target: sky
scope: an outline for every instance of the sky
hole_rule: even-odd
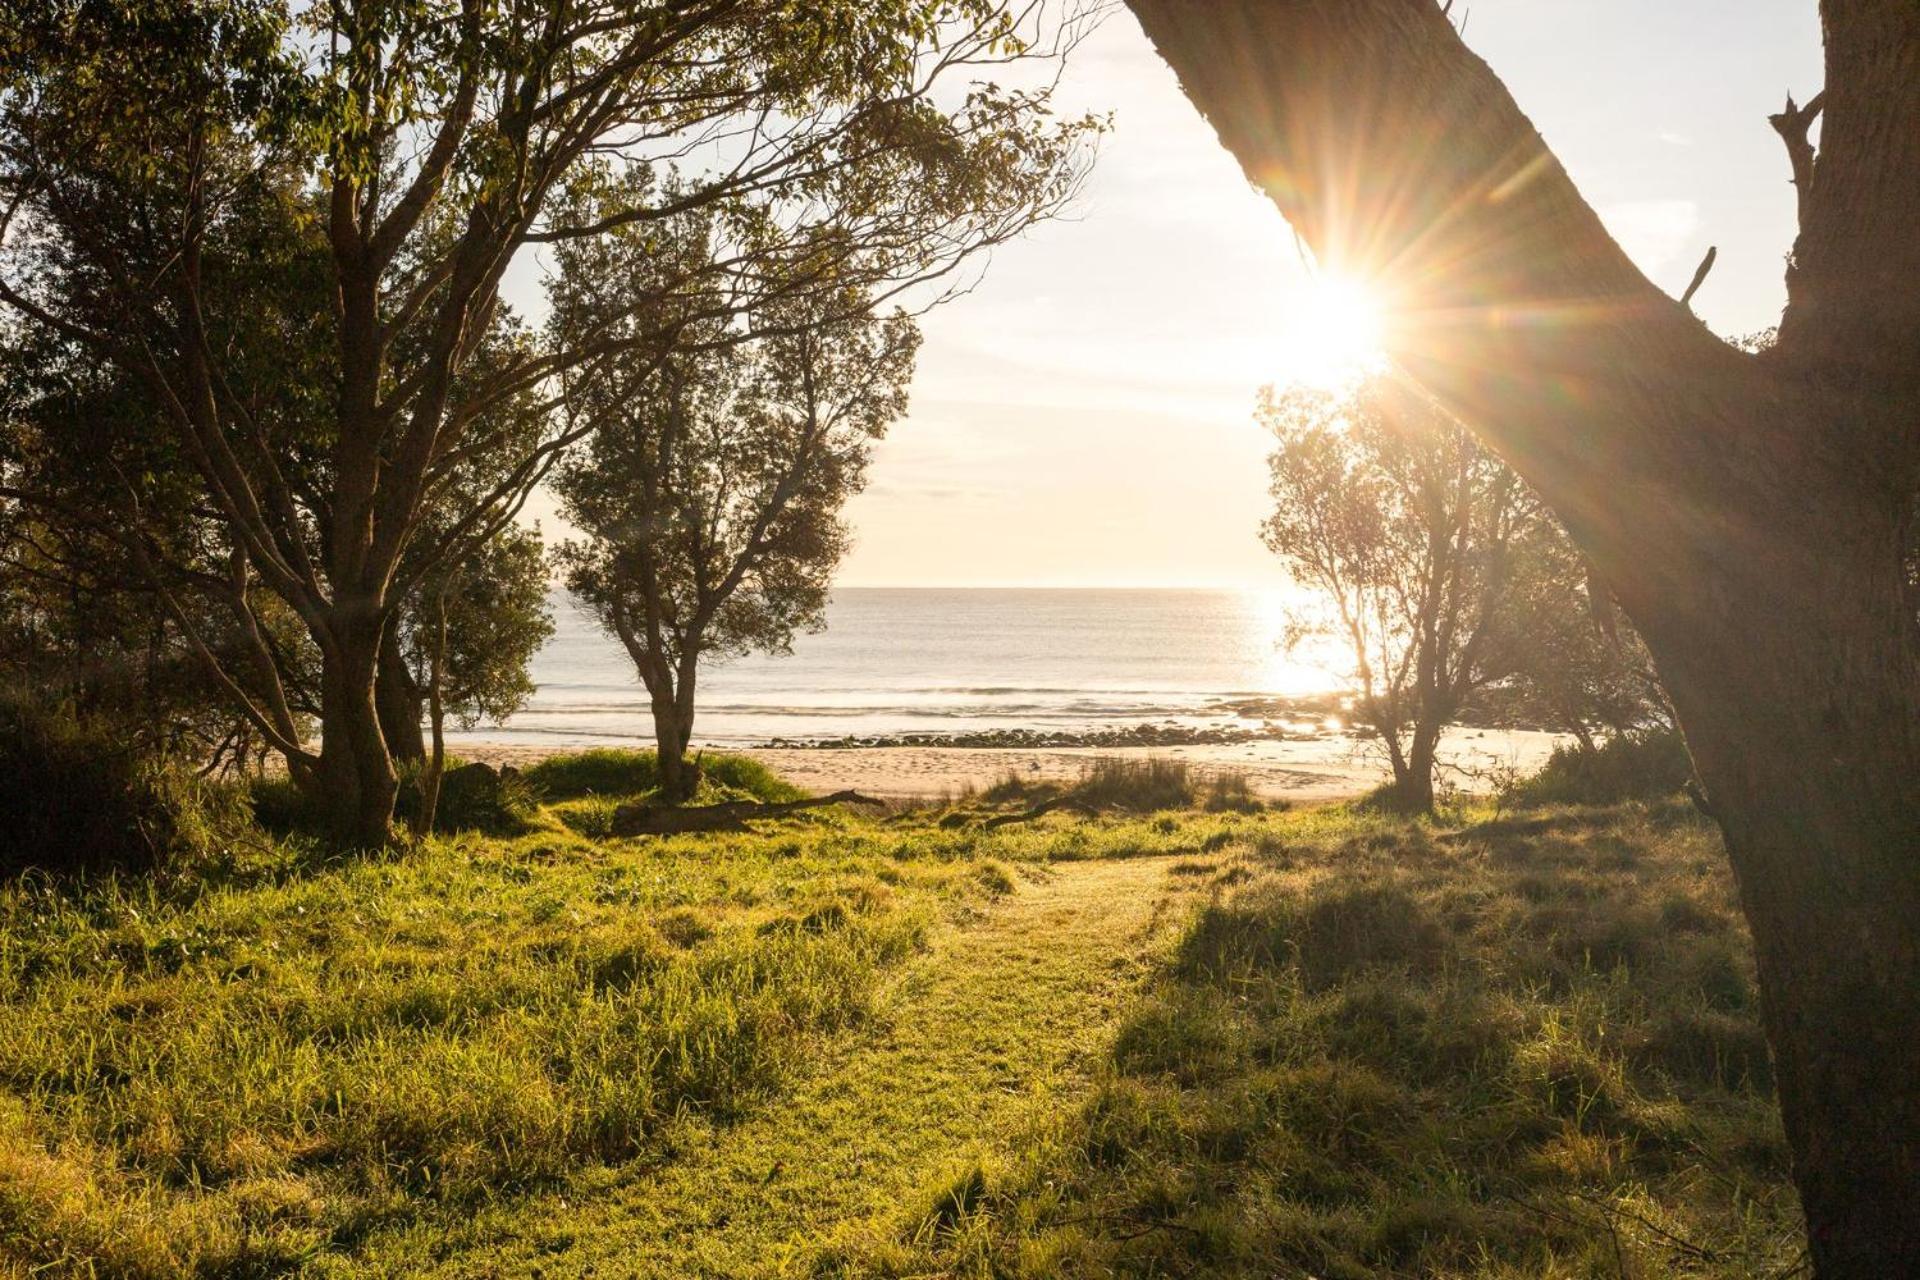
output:
[[[1284,221],[1246,182],[1124,8],[1076,51],[1060,90],[1062,108],[1113,113],[1088,189],[1069,220],[1046,225],[997,252],[976,292],[928,315],[911,410],[876,451],[868,489],[847,508],[857,542],[836,580],[846,586],[1284,586],[1286,576],[1257,538],[1266,503],[1266,437],[1251,417],[1259,387],[1287,376],[1315,294]],[[1784,300],[1783,260],[1792,240],[1794,200],[1783,146],[1765,121],[1791,91],[1804,102],[1822,83],[1815,0],[1466,0],[1465,38],[1499,73],[1629,254],[1654,281],[1677,295],[1710,244],[1720,257],[1694,308],[1720,333],[1748,333],[1774,324]]]
[[[1123,6],[1119,6],[1068,63],[1056,103],[1063,114],[1112,114],[1090,182],[1071,215],[996,251],[977,289],[927,316],[910,412],[876,449],[867,488],[846,510],[856,541],[836,580],[841,586],[1179,586],[1284,588],[1287,577],[1257,537],[1266,506],[1266,436],[1252,418],[1259,387],[1296,374],[1316,332],[1315,287],[1283,219],[1245,180]],[[1719,260],[1693,307],[1719,333],[1745,335],[1775,323],[1784,300],[1783,265],[1794,231],[1794,200],[1784,148],[1765,120],[1791,92],[1804,102],[1822,83],[1817,0],[1457,0],[1467,42],[1493,65],[1627,252],[1663,288],[1680,293],[1710,244]],[[553,536],[566,536],[547,501],[530,509]]]

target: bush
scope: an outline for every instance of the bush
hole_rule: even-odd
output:
[[[1652,731],[1615,737],[1593,750],[1573,745],[1556,748],[1540,772],[1509,787],[1502,799],[1521,808],[1559,804],[1613,804],[1632,799],[1651,799],[1669,796],[1685,787],[1692,776],[1692,763],[1680,734],[1670,731]]]
[[[485,763],[462,763],[448,758],[434,815],[435,831],[476,830],[503,836],[522,835],[533,828],[541,796],[521,772],[510,767],[497,770]],[[410,822],[420,810],[422,770],[415,769],[403,781],[395,812],[401,822]]]
[[[635,796],[654,790],[659,783],[655,752],[616,748],[596,748],[552,757],[528,768],[522,777],[547,800],[563,800],[592,796]],[[775,803],[803,798],[806,793],[783,780],[757,760],[744,756],[705,752],[696,757],[705,782],[742,793],[762,802]]]
[[[1196,802],[1197,790],[1187,761],[1152,758],[1141,760],[1121,758],[1099,758],[1089,765],[1073,789],[1076,798],[1094,808],[1112,808],[1135,812],[1150,812],[1191,807]]]
[[[83,724],[20,701],[0,703],[0,875],[13,876],[31,868],[59,874],[154,868],[176,855],[202,848],[208,841],[210,789],[183,767],[130,746],[133,737],[101,722]]]

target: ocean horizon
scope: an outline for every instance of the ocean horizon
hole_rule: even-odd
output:
[[[732,747],[796,740],[974,734],[1009,730],[1087,734],[1151,725],[1199,730],[1260,727],[1231,704],[1332,692],[1340,684],[1334,672],[1282,647],[1289,593],[1281,590],[1186,588],[946,588],[848,587],[835,590],[823,632],[797,636],[791,655],[757,655],[702,667],[694,740],[702,745]],[[537,692],[515,717],[450,734],[450,739],[559,746],[627,743],[651,739],[646,693],[625,651],[558,588],[552,598],[556,633],[531,664]]]

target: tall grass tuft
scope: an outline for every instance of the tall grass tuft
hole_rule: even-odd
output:
[[[525,770],[526,781],[548,800],[566,800],[591,796],[624,798],[648,794],[658,787],[657,759],[653,751],[616,748],[598,748],[551,757]],[[763,802],[776,803],[803,798],[806,794],[751,757],[717,752],[700,752],[697,759],[705,786]]]
[[[1192,771],[1185,760],[1160,758],[1135,759],[1103,756],[1094,760],[1087,766],[1072,789],[1075,798],[1092,807],[1142,813],[1188,808],[1196,802],[1197,790]]]

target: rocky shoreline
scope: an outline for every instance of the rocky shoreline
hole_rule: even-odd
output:
[[[943,748],[1004,749],[1103,748],[1197,746],[1229,746],[1260,742],[1316,739],[1320,734],[1295,731],[1276,724],[1253,728],[1221,726],[1203,727],[1149,723],[1104,730],[1070,731],[1007,729],[952,733],[918,733],[864,736],[776,738],[760,743],[753,749],[778,750],[786,749]]]

